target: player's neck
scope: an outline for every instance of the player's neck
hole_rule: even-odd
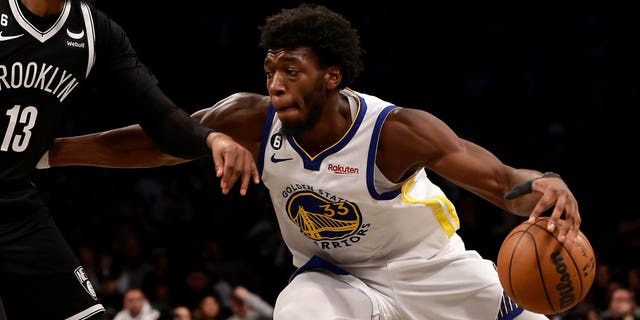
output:
[[[65,0],[21,0],[22,4],[34,14],[43,17],[51,16],[52,15],[56,15],[60,13],[63,7]]]
[[[336,93],[334,97],[327,102],[320,117],[312,128],[304,132],[300,137],[296,139],[297,143],[311,156],[315,156],[333,145],[342,138],[351,126],[353,121],[351,115],[351,111],[348,98],[340,94]]]

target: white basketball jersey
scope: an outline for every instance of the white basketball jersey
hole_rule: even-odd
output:
[[[383,265],[393,261],[415,258],[430,258],[447,245],[459,226],[459,221],[453,204],[446,198],[441,189],[428,179],[425,170],[420,170],[401,184],[392,183],[381,174],[375,163],[380,132],[387,115],[395,106],[376,97],[345,89],[341,93],[349,98],[353,122],[350,128],[339,141],[313,157],[308,154],[290,137],[285,137],[280,131],[282,125],[271,106],[263,135],[259,164],[263,182],[268,187],[283,238],[293,255],[293,264],[299,268],[313,256],[318,256],[341,267],[365,267]]]

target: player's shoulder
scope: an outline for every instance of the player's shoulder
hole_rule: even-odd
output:
[[[270,103],[270,97],[267,95],[260,94],[252,92],[237,92],[232,94],[221,100],[218,104],[222,104],[230,106],[233,106],[237,109],[265,110],[269,107]]]
[[[103,37],[106,35],[112,36],[117,39],[121,37],[124,32],[123,28],[107,13],[97,7],[93,4],[89,2],[82,1],[80,5],[82,6],[84,10],[88,10],[92,16],[90,18],[92,22],[95,29],[95,34],[99,37]]]
[[[91,19],[95,21],[98,21],[109,20],[109,19],[108,15],[101,10],[96,7],[92,2],[86,1],[76,1],[78,2],[80,7],[84,10],[88,10],[91,14]]]
[[[382,108],[390,107],[393,109],[389,111],[390,116],[400,115],[404,117],[412,118],[419,117],[436,117],[428,111],[428,108],[409,106],[398,104],[380,96],[366,93],[347,88],[341,92],[348,92],[355,96],[362,98],[369,106],[378,106]]]
[[[237,92],[230,95],[229,98],[245,102],[250,102],[254,104],[263,106],[268,105],[270,101],[270,96],[252,92]]]
[[[351,88],[346,88],[340,91],[342,94],[348,96],[356,97],[359,99],[361,99],[370,106],[381,106],[379,107],[395,106],[394,104],[376,95],[371,94],[355,90]]]

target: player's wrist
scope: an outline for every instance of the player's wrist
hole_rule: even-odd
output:
[[[210,148],[208,149],[213,149],[213,144],[214,140],[218,137],[218,132],[212,129],[209,129],[209,131],[206,136],[206,145]]]
[[[560,175],[556,173],[552,172],[545,172],[542,176],[529,180],[514,187],[511,190],[505,194],[504,198],[507,200],[511,200],[523,195],[533,192],[533,182],[539,179],[546,178],[555,178],[562,179]]]

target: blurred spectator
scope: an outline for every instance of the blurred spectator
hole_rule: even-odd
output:
[[[212,283],[209,275],[199,267],[195,266],[188,270],[184,276],[184,278],[175,296],[178,304],[189,306],[192,309],[196,309],[204,296],[211,294],[213,291],[211,283]]]
[[[171,319],[174,320],[192,320],[192,314],[190,309],[186,306],[179,305],[179,306],[174,307],[173,310]]]
[[[640,320],[640,308],[636,304],[634,292],[625,287],[616,287],[611,293],[609,301],[609,308],[602,313],[599,320]]]
[[[105,315],[108,319],[112,319],[123,307],[123,302],[124,298],[123,294],[119,291],[118,286],[117,277],[112,274],[108,274],[100,278],[100,286],[101,290],[99,294],[101,301],[106,310]]]
[[[119,248],[119,260],[122,270],[118,281],[121,292],[129,288],[137,287],[138,288],[142,288],[144,280],[153,269],[153,267],[149,260],[149,257],[145,256],[144,244],[140,240],[138,234],[133,230],[127,227],[120,228],[120,237],[118,242]]]
[[[219,301],[217,297],[213,294],[209,294],[204,296],[195,310],[194,309],[193,316],[194,320],[219,320],[223,319],[221,306]]]
[[[163,320],[167,316],[172,314],[171,288],[168,283],[163,281],[155,283],[153,287],[148,292],[148,298],[149,302],[153,308],[159,311]]]
[[[578,305],[577,307],[570,310],[562,314],[554,316],[550,319],[554,320],[599,320],[598,312],[595,307],[587,305]]]
[[[169,268],[169,260],[165,248],[157,248],[152,251],[151,258],[152,259],[151,263],[152,269],[144,276],[141,289],[147,294],[147,297],[153,307],[161,312],[162,315],[170,315],[174,304],[171,300],[172,300],[171,280]]]
[[[130,288],[125,292],[123,302],[123,309],[115,315],[114,320],[158,320],[160,317],[160,312],[152,307],[142,290],[138,288]]]
[[[608,298],[610,294],[612,285],[616,285],[614,282],[612,272],[612,268],[609,262],[598,257],[597,258],[596,275],[593,283],[589,293],[594,304],[598,310],[602,311],[608,308]]]
[[[273,319],[273,306],[266,302],[258,295],[249,291],[244,287],[240,286],[236,286],[231,297],[231,304],[230,306],[232,314],[227,320],[269,320]]]

